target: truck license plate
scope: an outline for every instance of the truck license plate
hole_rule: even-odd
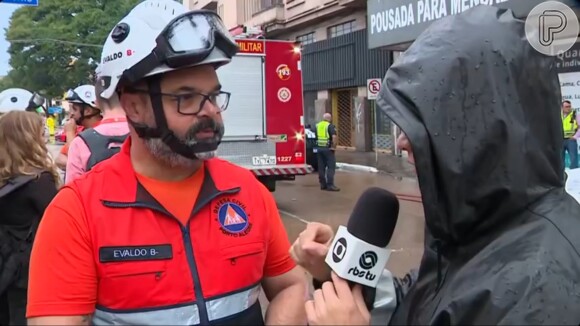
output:
[[[274,156],[256,156],[252,157],[252,163],[254,166],[267,165],[276,165],[276,157]]]

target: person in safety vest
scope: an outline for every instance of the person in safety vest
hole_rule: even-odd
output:
[[[51,114],[47,117],[45,118],[46,122],[47,123],[45,123],[49,133],[49,136],[52,137],[55,135],[56,125],[56,119],[54,115],[52,114]]]
[[[121,107],[117,97],[109,99],[101,97],[101,93],[105,90],[102,80],[95,87],[97,103],[102,112],[103,117],[98,126],[82,131],[71,143],[68,153],[68,157],[66,171],[66,179],[68,183],[83,174],[87,171],[91,170],[93,166],[119,152],[121,144],[124,142],[128,135],[129,129],[123,108]]]
[[[332,117],[330,113],[324,113],[323,120],[316,125],[317,148],[319,180],[320,186],[322,190],[333,191],[341,191],[334,183],[334,178],[336,166],[335,150],[338,142],[336,128],[331,122],[332,121]]]
[[[92,128],[97,126],[102,119],[101,111],[98,107],[96,103],[95,87],[92,85],[83,85],[73,89],[69,90],[66,94],[65,100],[70,103],[69,114],[69,118],[64,127],[64,130],[66,134],[66,143],[61,149],[60,153],[56,161],[57,166],[62,170],[66,170],[69,146],[78,133],[87,128]]]
[[[262,288],[269,300],[265,324],[306,324],[304,305],[308,287],[304,271],[294,263],[289,254],[290,244],[272,195],[249,171],[216,157],[217,148],[225,132],[221,114],[228,106],[230,94],[222,88],[215,69],[230,62],[238,47],[215,12],[202,10],[188,12],[181,3],[170,0],[146,0],[139,4],[112,29],[103,46],[99,82],[104,82],[103,98],[120,101],[130,127],[130,135],[118,154],[100,163],[87,173],[64,186],[49,206],[42,220],[32,253],[27,314],[29,325],[63,324],[70,325],[193,325],[202,324],[260,325],[264,323],[258,298]]]
[[[570,169],[574,169],[578,168],[578,145],[577,140],[575,135],[578,130],[578,124],[576,116],[576,112],[572,109],[571,102],[565,99],[562,104],[562,112],[563,142],[563,147],[562,152],[563,162],[565,162],[565,155],[567,151],[570,159]]]

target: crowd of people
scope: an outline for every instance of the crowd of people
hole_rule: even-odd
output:
[[[578,325],[580,320],[577,267],[580,263],[580,239],[573,234],[580,228],[580,206],[564,189],[564,164],[562,155],[563,115],[550,109],[561,104],[554,59],[536,52],[524,38],[524,23],[507,10],[482,5],[433,23],[386,73],[377,104],[403,131],[397,142],[416,168],[425,214],[425,249],[419,269],[399,279],[385,269],[376,289],[353,286],[337,277],[324,262],[335,232],[329,226],[311,222],[291,246],[272,194],[248,171],[215,156],[226,126],[220,114],[228,107],[230,93],[221,86],[216,70],[229,63],[239,49],[216,13],[209,11],[186,11],[180,3],[170,0],[145,0],[137,5],[113,27],[105,41],[95,84],[76,87],[67,94],[72,116],[66,125],[67,143],[57,159],[48,156],[43,119],[37,110],[42,98],[22,89],[0,97],[0,275],[0,325],[210,325],[363,325],[374,324],[468,325],[475,324]],[[324,122],[317,127],[318,146],[332,152],[334,134]],[[332,164],[322,161],[321,188],[333,191]],[[264,316],[259,299],[262,290],[270,302]],[[310,295],[306,271],[313,275],[315,291]],[[110,54],[129,50],[133,55],[112,59]],[[67,169],[64,183],[59,178],[56,166]]]

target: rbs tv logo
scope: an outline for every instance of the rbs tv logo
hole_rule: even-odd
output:
[[[378,258],[376,253],[372,251],[367,251],[363,253],[359,259],[359,265],[362,270],[358,270],[357,266],[349,269],[348,273],[358,277],[363,278],[367,280],[372,281],[376,278],[377,274],[373,274],[369,271],[377,264]]]

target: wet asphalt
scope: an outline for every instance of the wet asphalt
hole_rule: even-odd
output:
[[[306,222],[318,222],[330,225],[335,229],[340,225],[346,225],[357,199],[367,188],[372,186],[384,188],[400,196],[400,211],[395,231],[388,246],[393,250],[387,266],[395,275],[401,275],[407,272],[410,268],[418,266],[423,251],[424,227],[423,208],[420,200],[417,182],[410,178],[396,178],[388,174],[376,173],[337,172],[335,184],[342,190],[338,192],[320,191],[317,175],[313,174],[299,177],[294,181],[280,182],[274,194],[290,240],[293,241],[304,228]]]

